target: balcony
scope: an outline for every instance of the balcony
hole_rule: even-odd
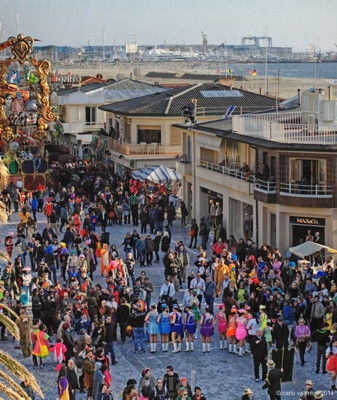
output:
[[[206,161],[200,160],[198,164],[198,166],[209,170],[217,172],[221,174],[225,175],[247,182],[253,182],[254,180],[254,175],[252,174],[248,174],[244,172],[237,168],[232,168],[224,166],[223,166]]]
[[[289,183],[280,183],[280,195],[287,196],[295,197],[326,198],[332,198],[333,194],[332,190],[332,186],[316,184],[314,185],[309,184]]]
[[[142,158],[158,158],[166,155],[169,156],[175,157],[180,154],[180,145],[163,145],[155,143],[146,143],[132,144],[128,142],[124,141],[120,139],[113,139],[109,137],[108,140],[108,144],[107,148],[113,151],[129,156],[136,156]]]
[[[61,123],[65,134],[77,134],[83,132],[88,132],[97,131],[104,128],[104,123],[96,123],[76,122],[69,122],[65,123]]]
[[[251,186],[254,180],[254,175],[244,172],[237,168],[232,168],[213,163],[206,161],[201,160],[197,162],[197,173],[198,177],[216,183],[220,184],[224,186],[233,188],[233,189],[247,194],[251,194]]]
[[[277,191],[276,182],[274,181],[265,181],[260,179],[256,179],[254,182],[254,199],[269,204],[273,204],[277,202]]]
[[[318,144],[337,144],[337,126],[333,126],[313,124],[302,124],[302,112],[291,112],[289,113],[251,114],[232,117],[232,128],[234,132],[244,135],[248,135],[259,138],[284,143],[295,143]]]

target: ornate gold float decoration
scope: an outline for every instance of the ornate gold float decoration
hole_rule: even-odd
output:
[[[37,99],[39,103],[39,117],[37,123],[37,128],[33,136],[37,144],[41,146],[45,143],[47,136],[46,130],[49,129],[48,122],[54,121],[56,117],[51,108],[49,101],[50,90],[47,80],[51,66],[49,60],[39,60],[30,56],[34,42],[32,37],[20,34],[16,37],[11,37],[4,43],[0,43],[0,50],[7,48],[11,49],[12,56],[0,62],[0,139],[7,145],[13,141],[15,137],[10,126],[11,122],[7,119],[4,107],[4,97],[6,93],[15,94],[18,90],[15,86],[7,82],[6,75],[9,71],[10,66],[17,62],[20,64],[29,63],[34,67],[39,79],[39,90],[37,95]]]

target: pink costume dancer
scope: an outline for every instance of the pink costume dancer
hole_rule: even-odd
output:
[[[243,315],[245,311],[246,310],[241,309],[237,311],[240,315],[237,319],[237,327],[235,332],[235,336],[239,343],[238,342],[239,348],[239,356],[243,356],[244,352],[243,348],[245,339],[247,336],[247,332],[246,328],[247,320]]]

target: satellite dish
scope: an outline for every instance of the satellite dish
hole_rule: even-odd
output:
[[[118,73],[116,76],[116,80],[119,81],[123,80],[124,78],[125,80],[125,76],[121,73]]]
[[[133,70],[134,77],[135,76],[140,76],[141,75],[141,71],[139,67],[135,67]]]

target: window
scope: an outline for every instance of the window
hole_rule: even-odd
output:
[[[96,107],[87,107],[85,108],[86,116],[86,125],[92,125],[96,124]]]
[[[290,159],[290,178],[291,182],[298,182],[305,179],[305,181],[311,184],[326,184],[326,160],[320,160],[298,159]]]
[[[150,143],[156,143],[160,144],[161,142],[161,130],[159,129],[143,129],[139,128],[138,131],[138,139],[137,143],[145,142],[149,144]]]

